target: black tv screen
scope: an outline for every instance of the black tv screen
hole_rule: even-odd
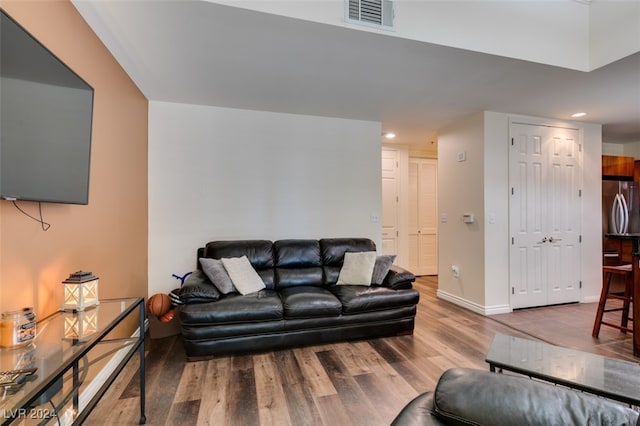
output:
[[[88,204],[93,103],[93,88],[62,62],[2,10],[0,25],[0,196],[5,199],[77,204]]]

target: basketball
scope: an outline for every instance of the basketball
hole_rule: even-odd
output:
[[[172,321],[174,317],[174,310],[172,309],[167,312],[159,317],[159,320],[164,323],[166,323]]]
[[[171,308],[171,303],[170,299],[168,295],[159,293],[154,295],[150,297],[147,303],[147,311],[150,313],[159,317],[167,313]]]

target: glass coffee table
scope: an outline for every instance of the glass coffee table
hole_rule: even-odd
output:
[[[497,333],[485,359],[493,373],[496,369],[509,371],[590,393],[629,404],[633,406],[640,406],[640,364],[556,346],[547,343],[499,334]]]

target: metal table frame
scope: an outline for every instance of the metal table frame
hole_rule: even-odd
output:
[[[144,298],[134,298],[112,299],[101,300],[99,306],[93,309],[99,310],[102,304],[119,303],[127,306],[105,325],[101,327],[86,340],[73,342],[74,350],[72,355],[67,359],[61,361],[49,371],[39,372],[44,376],[34,384],[27,383],[20,395],[15,401],[9,400],[10,406],[0,404],[0,411],[2,415],[2,425],[7,425],[17,420],[24,420],[25,414],[29,413],[34,403],[49,390],[56,388],[56,384],[63,382],[63,376],[70,371],[73,379],[73,384],[70,395],[66,396],[61,405],[65,404],[72,399],[72,406],[76,413],[71,424],[82,424],[123,369],[136,352],[139,354],[140,406],[140,424],[146,423],[145,406],[145,355],[144,351],[145,311]],[[115,368],[96,392],[81,410],[79,405],[80,387],[82,383],[80,376],[81,366],[81,360],[91,356],[90,352],[100,344],[110,344],[115,346],[116,350],[126,349],[126,352]],[[139,335],[135,337],[115,339],[107,338],[110,333],[136,310],[138,308]],[[61,321],[56,317],[69,314],[61,311],[53,314],[38,322],[40,333],[45,333],[49,331],[42,324]],[[47,419],[43,419],[39,424],[45,424],[56,417],[52,417]],[[36,345],[40,334],[35,340]]]

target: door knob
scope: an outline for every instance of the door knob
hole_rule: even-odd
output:
[[[548,241],[551,243],[561,241],[563,240],[560,238],[554,239],[553,237],[549,237]]]

